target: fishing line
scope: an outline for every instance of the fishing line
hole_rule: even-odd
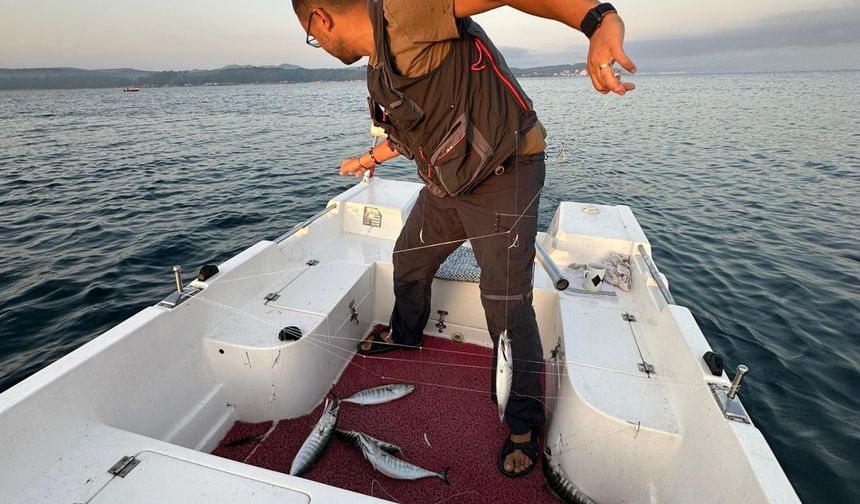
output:
[[[257,450],[266,440],[274,431],[279,423],[279,421],[273,421],[273,424],[262,437],[254,447],[250,453],[243,459],[242,463],[247,463],[247,462]]]
[[[371,485],[371,491],[370,493],[371,497],[375,497],[374,492],[374,484],[379,485],[379,486],[388,497],[390,497],[393,502],[400,504],[400,500],[399,502],[391,493],[387,491],[383,485],[377,480],[373,478]]]
[[[574,155],[577,149],[596,121],[604,116],[608,110],[614,95],[613,93],[609,93],[597,113],[591,115],[589,121],[581,131],[580,135],[575,139],[570,149],[572,155]],[[558,173],[559,169],[558,165],[562,162],[567,162],[567,149],[562,141],[560,149],[553,162],[556,166],[554,174]],[[576,176],[578,166],[575,162],[573,175]]]
[[[442,504],[447,501],[454,498],[459,497],[464,495],[473,494],[477,495],[479,499],[481,496],[477,491],[473,490],[467,490],[469,491],[464,491],[450,496],[443,499],[435,503],[436,504]]]
[[[571,451],[580,449],[588,445],[607,438],[614,436],[627,430],[636,425],[627,425],[614,431],[594,437],[582,443],[562,449],[557,454],[554,450],[553,456]]]
[[[509,313],[510,296],[509,291],[510,269],[510,258],[512,246],[509,233],[507,242],[509,243],[506,252],[506,283],[504,304],[505,308],[505,316],[504,320],[506,337],[510,339],[510,335],[507,334],[509,321],[508,317]],[[515,167],[514,171],[515,187],[515,195],[513,203],[513,213],[516,214],[518,201],[518,185],[519,175],[518,162],[519,156],[515,152],[514,159]],[[519,150],[519,131],[514,131],[516,149]],[[516,224],[520,221],[518,219],[508,231],[508,233],[516,229]],[[496,344],[501,346],[501,340],[497,340]],[[528,206],[524,209],[523,214],[527,211]],[[501,366],[501,363],[497,363],[497,366]],[[507,359],[507,355],[503,356]]]
[[[685,380],[679,380],[644,376],[639,373],[626,371],[575,361],[555,361],[555,363],[587,368],[635,378],[642,380],[646,380],[650,383],[665,385],[678,385],[694,387],[702,387],[704,383],[689,382]],[[436,360],[424,361],[422,352],[421,358],[417,359],[371,356],[363,355],[364,359],[371,359],[447,366],[490,370],[495,368],[491,366],[484,366],[453,363]],[[280,329],[279,325],[263,320],[240,309],[228,306],[205,298],[194,297],[202,302],[218,307],[223,308],[276,329]],[[422,351],[446,353],[465,356],[492,359],[492,353],[488,354],[453,350],[421,347]],[[351,342],[361,342],[352,337],[338,336],[331,334],[330,329],[328,334],[314,333],[308,336],[315,335],[331,339],[349,340]],[[527,364],[550,364],[552,361],[523,359],[518,361]],[[529,373],[537,373],[555,376],[556,373],[549,371],[536,371],[520,370]],[[349,321],[350,317],[346,317],[335,332],[340,331]],[[392,346],[407,348],[414,348],[414,346],[392,343]],[[319,341],[321,343],[333,346],[339,350],[346,351],[340,347],[327,342]],[[362,299],[361,304],[373,293],[369,290]],[[321,314],[315,314],[324,318],[328,321],[328,317]],[[274,346],[279,346],[274,341],[270,340]]]
[[[349,365],[355,365],[364,371],[382,380],[392,380],[409,384],[440,388],[481,394],[485,394],[489,391],[483,388],[478,389],[428,382],[417,381],[411,378],[402,378],[395,376],[388,376],[371,370],[364,366],[356,364],[353,359],[347,359],[326,348],[319,346],[318,343],[328,346],[333,346],[323,341],[309,342],[320,349],[333,354],[345,361]],[[548,395],[544,394],[543,398],[525,394],[522,394],[512,390],[511,394],[517,397],[533,399],[541,404],[547,409],[554,413],[554,409],[542,399],[560,399],[565,398],[572,399],[576,399],[576,396],[566,396]],[[642,396],[641,401],[647,399]],[[702,384],[697,386],[701,388]]]
[[[586,368],[639,379],[646,383],[666,385],[679,385],[693,387],[703,387],[704,383],[690,381],[679,379],[650,376],[645,375],[640,372],[627,371],[576,361],[533,360],[523,359],[516,362],[536,364],[562,364]],[[364,359],[435,365],[444,365],[448,366],[491,370],[496,368],[489,366],[453,363],[436,360],[423,360],[423,357],[417,359],[410,358],[385,357],[373,355],[362,355]],[[492,359],[492,353],[480,353],[421,347],[422,352],[437,352]],[[550,371],[536,371],[520,370],[523,372],[550,375],[557,374]],[[332,339],[344,339],[357,342],[354,338],[328,335]],[[413,349],[415,346],[392,343],[391,346]]]
[[[298,271],[302,271],[308,268],[308,266],[301,266],[283,270],[266,273],[235,278],[227,279],[219,279],[218,284],[230,283],[239,281],[255,279],[260,278],[294,272]]]
[[[518,216],[511,230],[473,237],[468,237],[461,239],[414,247],[393,251],[394,254],[453,244],[461,241],[468,240],[472,241],[506,234],[510,234],[513,229],[519,222],[534,202],[540,195],[546,187],[545,183],[536,193],[524,210]],[[592,115],[590,121],[587,126],[583,129],[583,133],[575,140],[571,151],[574,152],[582,141],[590,128],[598,118],[602,117],[608,109],[612,101],[613,94],[611,92],[607,97],[598,114]],[[577,165],[574,165],[574,176],[576,175]],[[518,163],[518,156],[514,156],[515,163]],[[515,180],[518,184],[518,175]]]
[[[374,372],[359,364],[353,359],[348,359],[320,345],[320,344],[332,346],[324,341],[315,341],[308,338],[308,343],[321,350],[332,354],[344,361],[349,365],[353,365],[361,369],[365,372],[382,380],[393,380],[408,383],[473,393],[486,394],[486,389],[475,389],[411,380],[404,379],[392,376],[387,376]],[[581,443],[559,450],[556,454],[564,453],[575,450],[596,442],[616,435],[634,426],[629,420],[627,425],[614,431],[600,435]],[[537,401],[553,414],[556,412],[542,398],[520,394],[515,391],[510,392],[518,397],[526,397]],[[561,434],[558,442],[563,446],[568,444],[565,438],[569,439],[594,424],[596,421],[582,427],[570,435],[565,436]],[[561,399],[567,396],[544,396],[544,399]],[[263,442],[261,441],[245,460],[249,458]],[[266,437],[275,429],[277,422],[270,430]],[[637,424],[641,429],[641,420]],[[642,402],[648,398],[642,397]]]
[[[554,363],[586,368],[634,378],[656,385],[673,386],[684,386],[696,388],[701,388],[705,384],[668,378],[644,376],[640,373],[609,368],[582,362],[565,360]],[[366,359],[413,363],[488,370],[496,369],[494,367],[446,362],[438,360],[423,360],[423,351],[431,351],[491,359],[492,353],[488,354],[422,347],[422,353],[420,359],[372,356],[362,356]],[[194,297],[205,303],[224,308],[273,328],[280,330],[279,326],[263,320],[239,309],[203,298]],[[320,314],[326,321],[328,334],[318,333],[311,333],[310,337],[316,336],[324,338],[344,340],[357,343],[361,341],[352,337],[338,336],[331,334],[328,317]],[[553,361],[523,359],[518,361],[527,364],[551,364]],[[558,373],[544,370],[540,371],[519,370],[522,372],[554,376]],[[351,317],[346,317],[335,332],[339,332],[349,321]],[[347,350],[322,340],[316,342],[329,345],[341,351]],[[270,336],[271,347],[277,347],[278,343]],[[372,292],[368,291],[359,303],[362,304]],[[392,346],[414,348],[412,346],[393,343]],[[338,355],[341,359],[346,360],[346,358]]]

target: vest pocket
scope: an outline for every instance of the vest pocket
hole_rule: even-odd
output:
[[[378,76],[372,80],[369,75],[368,80],[368,86],[371,96],[370,100],[371,118],[380,123],[388,123],[401,132],[407,132],[413,129],[423,121],[425,115],[422,109],[413,101],[402,93],[391,87],[383,76]]]
[[[462,113],[455,121],[453,125],[430,157],[430,164],[434,169],[437,179],[449,195],[454,196],[467,192],[472,189],[492,173],[494,167],[488,167],[488,161],[494,152],[483,136],[475,127],[467,115]]]

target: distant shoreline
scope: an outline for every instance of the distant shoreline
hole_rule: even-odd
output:
[[[366,66],[337,69],[306,69],[292,65],[268,66],[259,67],[231,65],[220,69],[212,70],[166,71],[148,71],[132,69],[117,69],[91,70],[72,68],[46,68],[0,69],[0,91],[115,89],[120,90],[132,87],[144,89],[194,87],[217,87],[251,85],[276,85],[329,82],[365,82]],[[573,65],[559,65],[529,68],[510,68],[517,78],[568,78],[587,77],[584,62]],[[703,72],[669,71],[640,72],[628,79],[644,76],[676,76],[739,75],[860,72],[860,68],[839,70],[809,70],[738,72]]]
[[[250,84],[286,84],[307,82],[348,81],[365,80],[366,66],[336,69],[309,69],[287,64],[277,66],[244,66],[234,65],[212,70],[164,71],[147,71],[128,68],[92,70],[73,68],[50,68],[0,69],[0,90],[29,90],[70,89],[183,87],[239,85]],[[580,76],[585,74],[585,63],[558,65],[511,70],[519,77],[556,77]]]

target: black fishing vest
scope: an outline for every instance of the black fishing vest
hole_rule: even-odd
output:
[[[375,66],[368,66],[367,80],[371,115],[374,124],[384,129],[393,145],[399,152],[416,162],[419,176],[433,194],[439,197],[465,195],[494,172],[505,160],[516,152],[525,132],[538,121],[531,102],[521,88],[507,66],[502,56],[478,24],[469,18],[457,19],[460,38],[452,40],[450,50],[441,63],[427,74],[412,78],[401,76],[394,65],[386,35],[383,0],[369,0],[368,7],[373,28],[377,61]]]

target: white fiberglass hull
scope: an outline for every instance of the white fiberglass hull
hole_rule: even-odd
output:
[[[319,404],[353,355],[356,343],[374,322],[387,320],[393,303],[391,258],[394,242],[421,186],[376,178],[352,188],[330,202],[330,210],[281,240],[260,242],[222,264],[217,276],[188,286],[194,295],[175,307],[150,306],[84,346],[0,395],[0,502],[124,502],[196,503],[231,502],[254,496],[253,502],[374,502],[380,500],[208,454],[236,420],[255,422],[302,416]],[[574,275],[572,289],[560,293],[542,268],[536,267],[534,303],[546,355],[548,423],[545,444],[553,453],[553,460],[583,492],[599,502],[799,502],[768,445],[753,424],[726,419],[712,390],[729,385],[728,376],[712,376],[700,357],[710,348],[688,310],[666,301],[641,254],[651,247],[629,208],[562,203],[540,242],[566,275],[570,264],[603,260],[611,251],[631,255],[632,290],[593,294],[579,290]],[[431,319],[432,333],[490,346],[476,283],[440,281],[434,284],[433,312],[448,311],[441,334]],[[108,471],[125,455],[138,462],[122,477]],[[286,326],[297,327],[304,336],[298,341],[282,341],[277,334]],[[313,342],[326,342],[326,352]]]

